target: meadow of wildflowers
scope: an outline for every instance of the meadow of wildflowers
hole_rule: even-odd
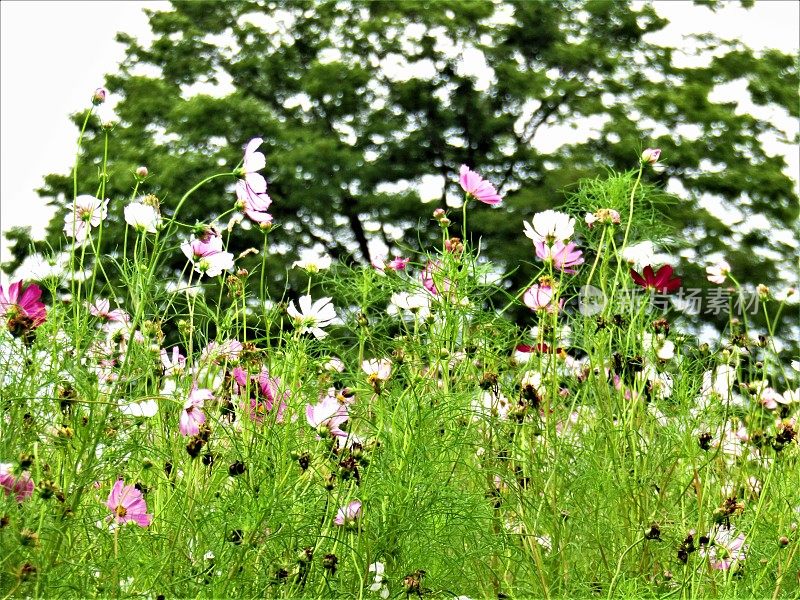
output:
[[[579,184],[565,204],[519,222],[519,243],[530,247],[530,262],[516,266],[530,276],[524,289],[503,288],[468,227],[484,211],[504,211],[503,199],[475,165],[460,166],[461,210],[436,209],[428,226],[442,230],[437,248],[405,248],[359,269],[312,255],[291,266],[306,273],[308,286],[267,298],[259,268],[248,272],[226,248],[242,218],[263,230],[262,266],[269,260],[270,204],[267,163],[254,136],[234,172],[212,174],[169,206],[147,192],[147,168],[135,170],[131,198],[104,198],[104,166],[95,195],[77,195],[64,206],[64,247],[43,258],[39,281],[16,281],[0,291],[0,588],[3,597],[526,598],[633,597],[654,598],[799,597],[800,450],[797,433],[800,410],[800,361],[776,352],[771,331],[753,331],[735,299],[744,293],[727,263],[708,264],[708,291],[728,287],[729,326],[714,343],[700,343],[694,334],[703,316],[686,313],[673,298],[682,290],[678,265],[655,263],[651,228],[659,213],[646,180],[661,151],[648,147],[626,172]],[[202,224],[181,223],[180,209],[203,183],[222,176],[231,180],[231,210]],[[128,228],[114,255],[96,254],[110,205],[121,203]],[[756,292],[768,325],[795,299],[791,288],[779,299],[762,287]],[[183,253],[187,265],[171,282],[161,279],[163,257]],[[118,271],[126,289],[113,289],[101,274]],[[505,314],[519,305],[530,310],[518,323]],[[106,90],[96,91],[93,104],[104,102]]]

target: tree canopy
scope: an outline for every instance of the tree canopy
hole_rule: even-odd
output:
[[[796,263],[798,250],[784,230],[793,228],[798,215],[798,199],[783,157],[765,152],[763,139],[787,136],[777,125],[737,109],[737,102],[717,100],[719,86],[744,81],[754,105],[777,108],[798,118],[798,58],[773,50],[756,53],[740,43],[703,35],[693,41],[711,56],[704,66],[686,66],[677,59],[678,50],[648,40],[667,25],[651,5],[599,0],[518,1],[456,0],[387,2],[274,0],[266,1],[173,2],[170,11],[147,11],[155,40],[147,47],[123,32],[117,38],[127,46],[127,59],[107,80],[108,91],[121,99],[115,109],[119,121],[110,135],[107,197],[111,199],[104,249],[112,254],[122,238],[122,210],[133,184],[132,171],[145,164],[151,173],[144,190],[159,197],[167,215],[187,189],[209,174],[234,168],[248,139],[263,137],[275,229],[269,234],[271,253],[269,280],[276,291],[284,289],[285,269],[304,247],[319,246],[338,260],[367,263],[381,244],[398,253],[440,236],[437,228],[426,225],[434,208],[458,203],[457,173],[461,163],[477,169],[506,197],[501,209],[485,210],[470,225],[475,241],[480,236],[485,255],[508,269],[533,258],[530,244],[521,242],[522,222],[535,212],[562,204],[578,180],[632,167],[645,146],[662,148],[665,168],[649,176],[650,182],[680,193],[663,218],[682,235],[664,241],[672,252],[687,248],[680,271],[686,284],[703,285],[705,257],[722,252],[745,285],[778,285]],[[201,188],[181,213],[182,222],[209,222],[235,203],[231,180],[218,179]],[[103,152],[102,124],[93,117],[87,125],[79,171],[79,193],[96,193],[95,171]],[[40,193],[62,207],[73,199],[70,173],[49,175]],[[231,252],[262,246],[262,234],[256,227],[231,235]],[[763,215],[770,227],[742,229],[721,215],[733,211],[741,223]],[[64,223],[60,212],[50,224],[48,241],[54,245]],[[186,258],[177,250],[164,275],[181,271]],[[28,237],[17,231],[16,264],[27,252]],[[590,124],[595,130],[587,136],[568,136],[563,132]],[[527,275],[511,274],[510,282],[520,285]]]

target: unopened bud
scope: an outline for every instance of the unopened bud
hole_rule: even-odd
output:
[[[756,289],[760,299],[764,300],[768,298],[770,294],[770,290],[767,286],[763,284],[759,284]]]
[[[643,163],[653,164],[657,163],[660,157],[661,151],[660,149],[652,148],[647,148],[642,152],[641,159]]]
[[[96,106],[101,104],[105,102],[107,94],[107,90],[101,87],[96,89],[92,97],[92,104]]]
[[[147,167],[143,166],[141,166],[136,169],[135,173],[137,178],[141,180],[145,179],[148,175],[149,173]]]

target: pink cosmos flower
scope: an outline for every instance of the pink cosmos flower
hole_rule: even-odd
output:
[[[244,179],[245,184],[250,190],[256,194],[264,194],[267,188],[267,184],[265,178],[257,172],[265,167],[266,161],[264,154],[257,151],[263,142],[263,138],[253,138],[247,145],[245,149],[242,167],[239,169],[239,173]]]
[[[15,477],[12,471],[12,464],[4,463],[0,465],[0,488],[8,495],[14,494],[17,502],[21,503],[32,496],[35,486],[28,471],[23,472],[19,476]]]
[[[257,193],[249,186],[246,180],[242,179],[236,183],[236,193],[238,201],[238,205],[249,218],[263,227],[268,226],[272,224],[272,215],[267,212],[272,202],[271,198],[265,193]],[[250,174],[252,176],[259,174]]]
[[[89,313],[104,321],[127,323],[130,321],[130,316],[123,309],[118,309],[110,310],[110,303],[108,299],[98,298],[94,304],[89,305]]]
[[[223,243],[221,235],[216,229],[210,228],[199,238],[193,236],[190,240],[181,245],[181,249],[185,255],[193,264],[196,272],[212,277],[220,275],[223,271],[232,269],[234,265],[233,254],[223,251]]]
[[[493,185],[484,179],[478,174],[465,165],[460,166],[460,184],[463,190],[469,195],[481,202],[491,205],[497,205],[503,200]]]
[[[247,396],[249,382],[250,388],[249,415],[252,420],[258,423],[262,423],[265,415],[269,413],[277,406],[276,417],[276,422],[282,423],[287,406],[286,402],[289,396],[288,390],[280,392],[281,382],[279,378],[270,377],[269,371],[265,368],[257,375],[249,376],[240,366],[233,369],[234,390],[240,397]]]
[[[119,479],[115,483],[108,498],[106,505],[108,509],[112,512],[112,519],[115,519],[118,524],[124,524],[129,522],[133,522],[142,527],[148,527],[152,520],[152,515],[147,513],[147,507],[144,499],[140,491],[131,485],[125,486],[123,480]]]
[[[546,241],[539,241],[534,243],[536,250],[537,257],[546,262],[551,261],[556,268],[563,272],[573,274],[576,272],[572,267],[583,264],[584,260],[582,256],[582,252],[576,248],[576,244],[572,242],[565,244],[561,241],[556,241],[551,245],[547,245]]]
[[[362,514],[362,504],[360,500],[356,499],[339,509],[335,518],[334,519],[334,524],[338,526],[354,526]]]
[[[31,284],[22,291],[22,280],[10,284],[7,294],[0,285],[0,315],[6,322],[10,330],[18,327],[20,318],[30,321],[30,327],[36,328],[46,320],[46,306],[39,301],[42,291],[37,284]]]
[[[404,271],[410,261],[410,258],[406,258],[395,256],[392,260],[387,262],[385,257],[381,256],[372,260],[371,264],[376,270],[384,275],[386,270],[394,271],[395,272]]]
[[[448,279],[440,276],[442,269],[442,265],[441,261],[429,261],[420,275],[423,287],[436,297],[442,293],[446,293],[450,291],[451,283]]]
[[[206,417],[202,410],[205,401],[213,399],[213,394],[211,390],[194,387],[190,393],[185,403],[180,417],[179,426],[180,433],[185,436],[196,436],[199,432],[199,426],[206,422]]]
[[[331,388],[326,396],[322,397],[316,405],[306,404],[306,418],[309,425],[320,433],[328,432],[333,435],[339,437],[346,437],[349,435],[340,428],[343,423],[348,420],[349,416],[347,406],[339,402],[335,394],[335,391]]]
[[[551,304],[553,299],[553,290],[551,286],[537,284],[530,287],[523,296],[523,303],[533,310],[538,311],[545,310],[548,312],[557,312],[558,306]]]

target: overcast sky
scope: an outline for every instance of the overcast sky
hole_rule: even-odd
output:
[[[125,31],[145,42],[152,39],[142,8],[168,7],[168,2],[70,1],[5,1],[0,3],[0,228],[5,231],[16,225],[32,225],[34,236],[40,236],[53,211],[33,191],[42,185],[44,175],[53,172],[67,173],[73,161],[78,131],[68,118],[69,114],[84,109],[94,89],[103,84],[104,74],[114,71],[123,56],[123,47],[113,40],[117,31]],[[684,46],[683,35],[712,31],[721,38],[738,39],[754,48],[775,47],[787,52],[797,52],[800,35],[800,2],[763,0],[748,12],[733,3],[716,12],[681,1],[654,2],[658,12],[671,21],[670,26],[651,40],[678,47]],[[800,152],[796,147],[775,146],[770,151],[786,153],[793,171],[797,173]],[[4,237],[0,244],[0,262],[10,259]]]

